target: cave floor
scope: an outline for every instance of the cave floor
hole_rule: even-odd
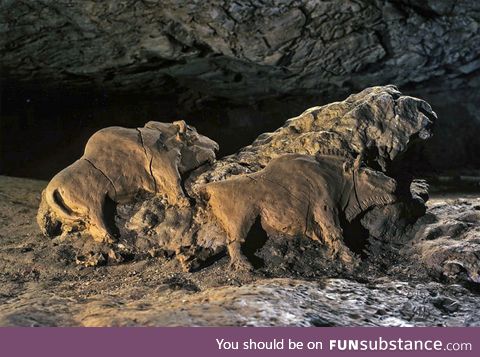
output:
[[[35,218],[41,191],[47,182],[0,176],[0,326],[480,326],[480,294],[457,284],[446,284],[430,281],[397,281],[387,276],[363,280],[334,277],[327,277],[313,281],[300,278],[283,278],[269,279],[259,274],[246,277],[229,273],[226,257],[197,273],[183,273],[176,261],[163,258],[153,258],[108,266],[86,267],[75,265],[60,245],[42,236],[37,226]],[[429,208],[449,204],[449,200],[460,198],[480,203],[480,196],[475,194],[443,194],[436,193],[429,203]]]

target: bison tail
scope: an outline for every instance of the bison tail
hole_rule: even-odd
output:
[[[58,189],[54,188],[56,189],[51,190],[47,190],[45,196],[47,203],[52,209],[58,213],[60,213],[65,216],[71,218],[74,214],[74,212],[67,206],[60,193]]]

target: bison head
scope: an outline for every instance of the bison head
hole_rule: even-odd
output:
[[[180,173],[184,173],[192,170],[206,163],[211,163],[215,161],[216,153],[219,148],[218,144],[214,141],[203,135],[199,134],[195,128],[188,125],[183,120],[170,123],[163,123],[151,121],[146,124],[144,128],[159,130],[162,134],[163,145],[169,150],[178,150],[180,158],[178,168]]]
[[[345,211],[346,217],[348,221],[352,221],[356,216],[374,206],[378,206],[393,203],[397,200],[395,193],[397,189],[397,184],[395,180],[380,172],[363,165],[360,156],[352,166],[346,166],[346,170],[351,174],[352,188]]]

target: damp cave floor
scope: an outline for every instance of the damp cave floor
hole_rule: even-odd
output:
[[[248,279],[240,279],[229,271],[226,257],[207,268],[195,273],[183,273],[176,261],[163,258],[154,258],[110,266],[82,267],[69,260],[61,246],[42,236],[37,226],[35,218],[41,192],[47,182],[34,180],[0,176],[0,326],[479,326],[480,295],[455,284],[443,284],[436,282],[419,282],[398,281],[385,277],[366,282],[326,277],[316,281],[287,278],[268,279],[254,275]],[[480,195],[451,193],[446,196],[437,192],[429,203],[434,205],[447,204],[447,199],[461,198],[479,201]]]

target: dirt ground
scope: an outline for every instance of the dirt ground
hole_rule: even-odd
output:
[[[479,325],[480,295],[471,289],[455,284],[444,284],[437,282],[404,282],[378,276],[367,281],[338,276],[283,278],[270,278],[260,271],[250,275],[238,275],[229,271],[227,257],[223,258],[206,268],[194,273],[182,272],[178,261],[164,257],[150,257],[114,265],[87,267],[76,264],[71,246],[42,237],[35,219],[41,191],[47,182],[0,176],[0,326],[244,326],[358,326],[466,326]],[[479,200],[474,194],[470,199]]]

